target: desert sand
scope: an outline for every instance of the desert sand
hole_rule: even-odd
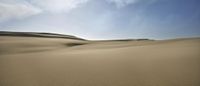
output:
[[[86,40],[72,36],[53,34],[42,33],[38,34],[34,33],[23,33],[1,32],[0,37],[0,86],[200,86],[200,38],[186,38],[166,40],[114,40],[94,41]]]

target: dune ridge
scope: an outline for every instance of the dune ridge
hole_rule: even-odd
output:
[[[0,36],[13,36],[17,37],[15,36],[24,37],[37,37],[52,38],[62,38],[71,39],[84,40],[84,39],[69,35],[58,34],[52,33],[44,33],[40,32],[42,33],[34,32],[14,32],[4,31],[0,31]]]

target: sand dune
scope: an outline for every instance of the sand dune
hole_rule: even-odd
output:
[[[200,86],[200,38],[188,38],[168,40],[121,40],[99,41],[92,41],[86,40],[72,36],[56,34],[42,33],[22,33],[0,32],[0,86]]]

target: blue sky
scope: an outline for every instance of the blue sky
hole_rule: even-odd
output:
[[[90,39],[119,39],[140,38],[163,39],[177,38],[188,37],[200,37],[200,0],[0,0],[0,31],[12,31],[35,32],[48,32],[59,33],[78,36],[83,38]]]

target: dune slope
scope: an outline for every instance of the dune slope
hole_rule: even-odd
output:
[[[200,86],[200,39],[198,38],[177,39],[171,40],[156,41],[150,40],[129,40],[124,41],[120,40],[102,41],[90,41],[78,39],[52,37],[18,36],[14,36],[4,35],[0,37],[0,86]]]

